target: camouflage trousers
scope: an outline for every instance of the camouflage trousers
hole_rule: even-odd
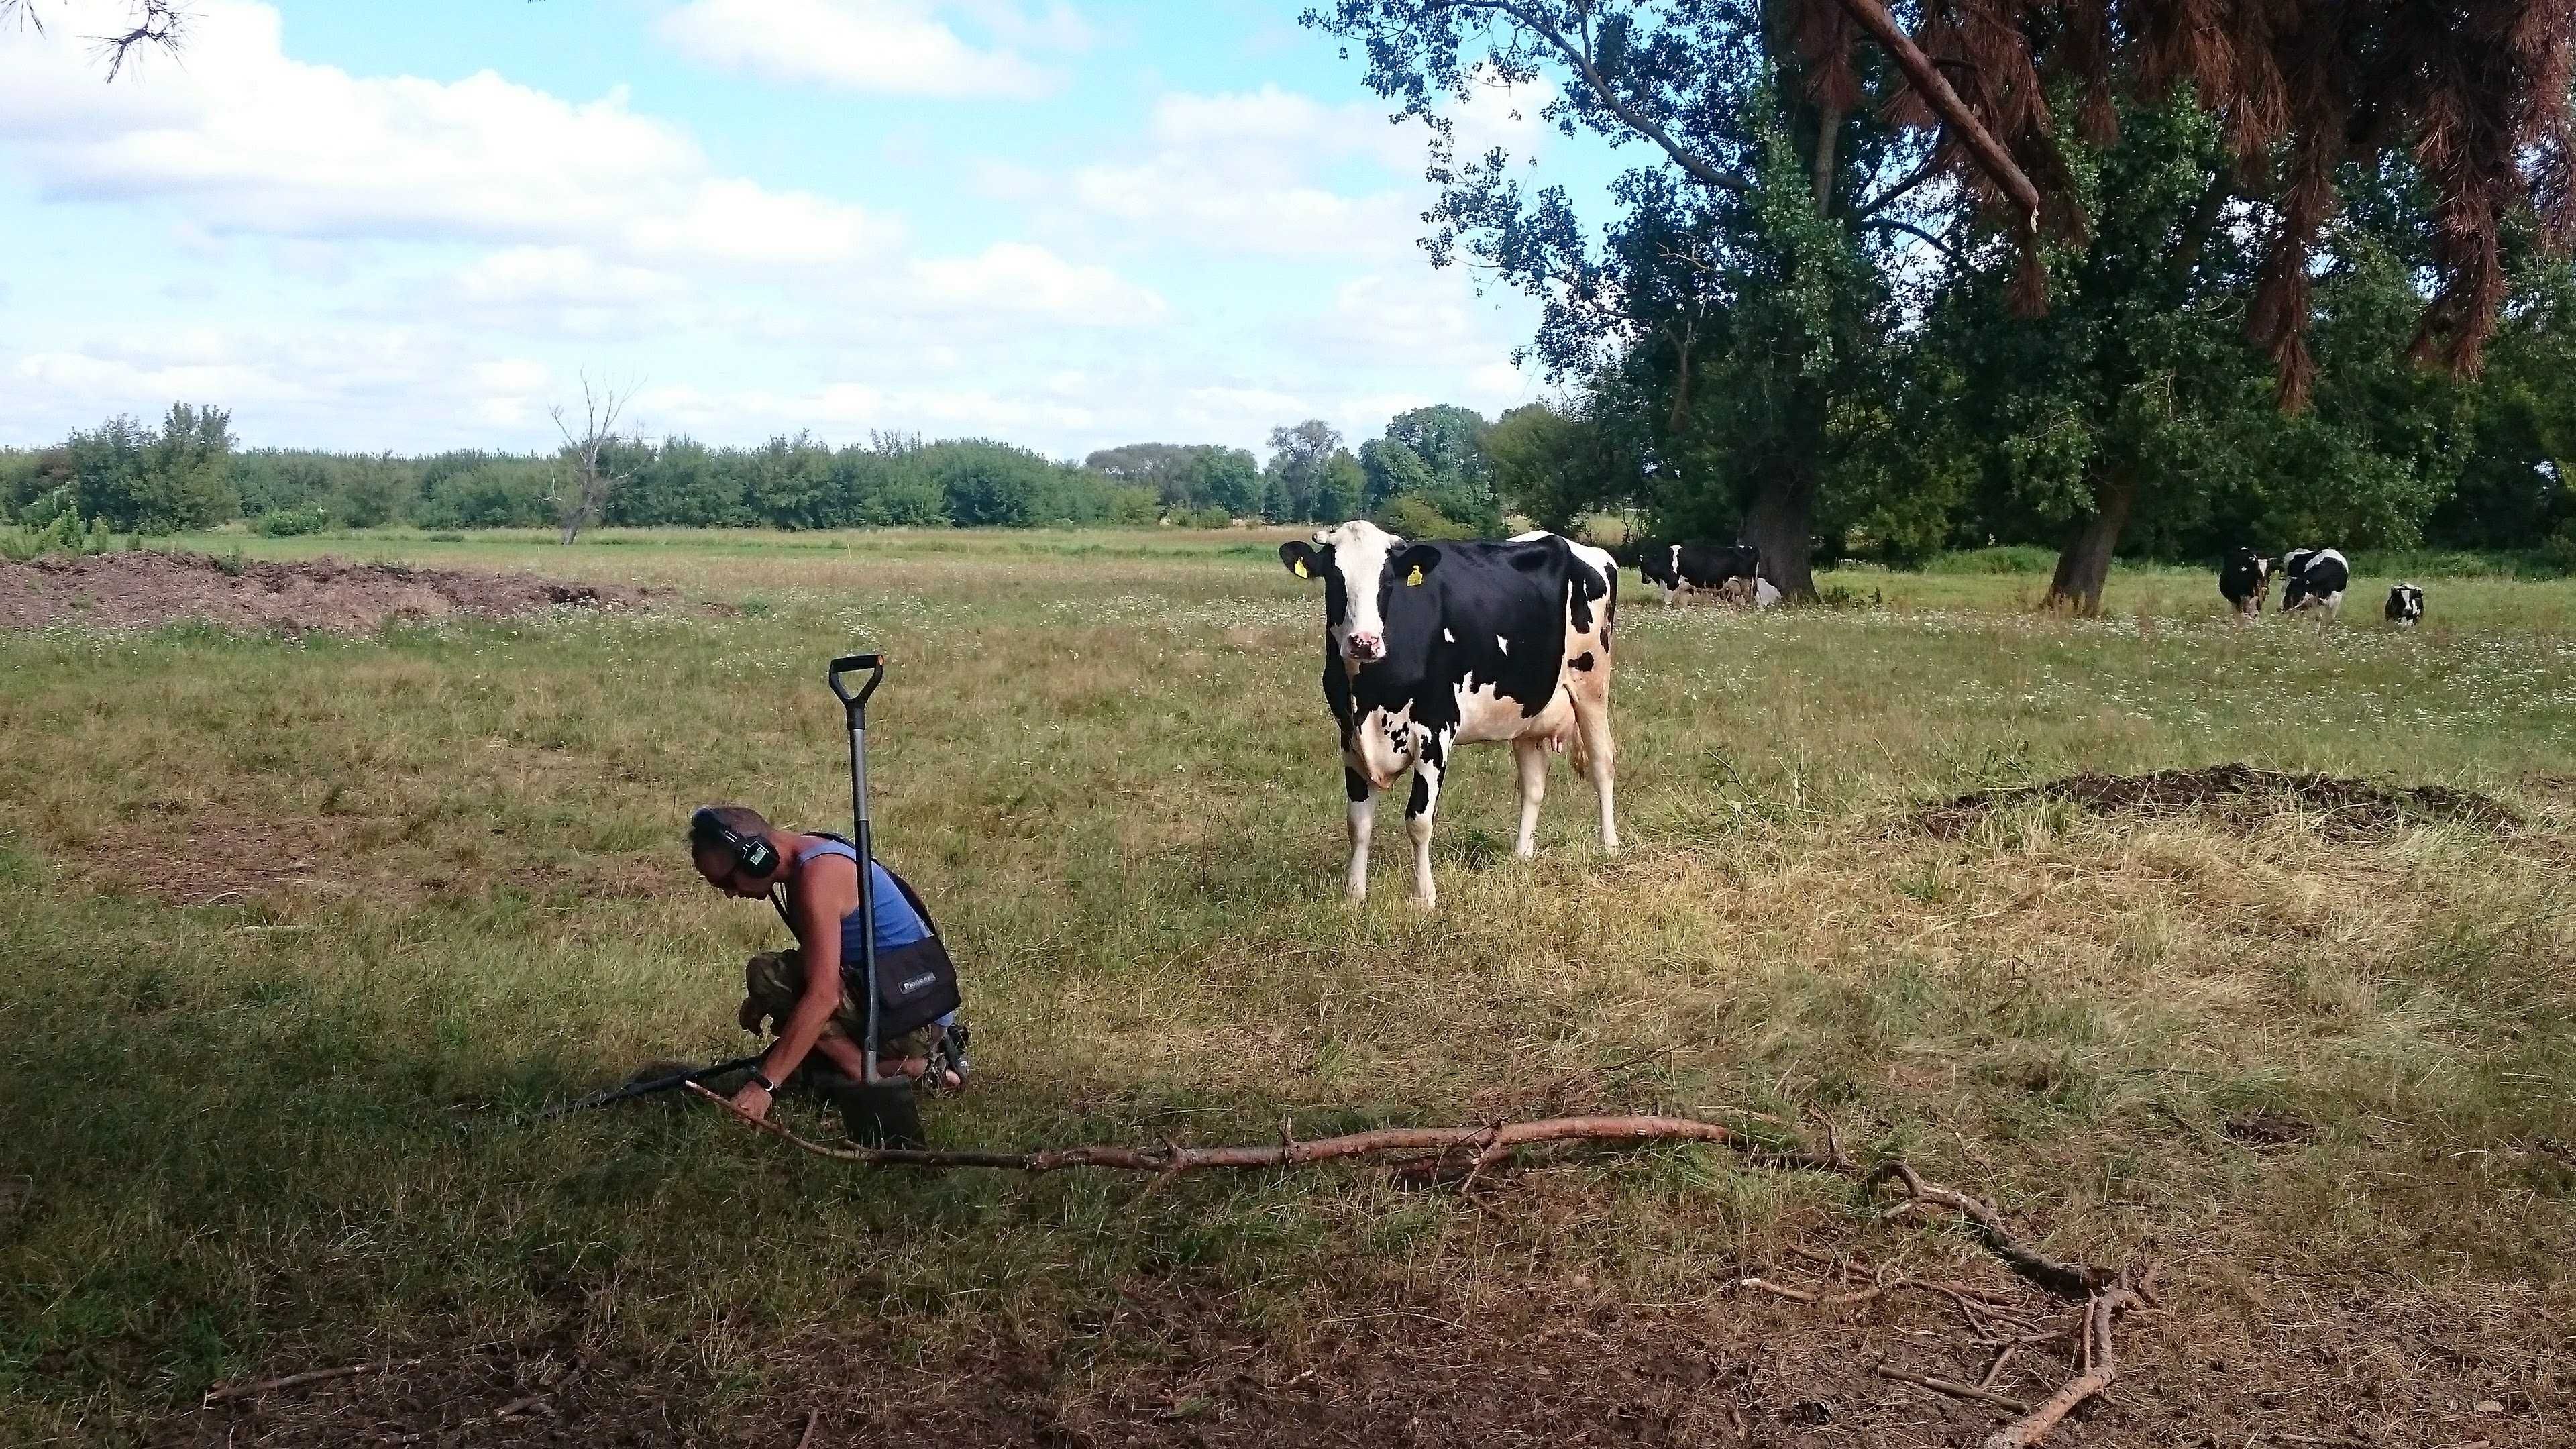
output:
[[[752,955],[746,963],[746,995],[773,1019],[773,1031],[783,1025],[803,996],[808,976],[799,950],[792,948]],[[865,1044],[867,1003],[844,973],[837,1007],[823,1028],[822,1038],[841,1038],[860,1048]],[[891,1060],[928,1058],[942,1031],[933,1025],[885,1039],[879,1046],[880,1057]]]

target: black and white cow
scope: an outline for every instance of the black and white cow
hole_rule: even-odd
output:
[[[2237,548],[2222,563],[2220,586],[2222,595],[2239,616],[2249,619],[2259,617],[2263,602],[2269,591],[2272,571],[2272,560],[2249,548]]]
[[[2424,613],[2424,594],[2421,588],[2408,582],[2401,582],[2390,589],[2386,605],[2386,618],[2399,628],[2411,627],[2420,621]]]
[[[1778,601],[1778,590],[1770,587],[1768,603],[1759,598],[1768,582],[1760,578],[1760,554],[1754,545],[1742,542],[1729,547],[1698,543],[1648,543],[1638,551],[1638,569],[1645,582],[1659,589],[1668,608],[1679,603],[1684,595],[1696,592],[1715,592],[1736,602],[1762,607]]]
[[[2332,549],[2298,549],[2284,555],[2278,571],[2284,582],[2283,614],[2318,609],[2330,622],[2338,612],[2351,575],[2345,556]]]
[[[1518,766],[1521,809],[1515,855],[1530,857],[1549,753],[1571,748],[1574,767],[1597,788],[1603,849],[1617,850],[1613,800],[1615,749],[1608,707],[1618,568],[1607,552],[1539,531],[1501,542],[1409,543],[1363,519],[1281,546],[1282,563],[1301,578],[1322,580],[1325,596],[1324,694],[1340,729],[1351,845],[1345,887],[1350,899],[1365,899],[1375,797],[1410,771],[1414,777],[1405,811],[1414,853],[1416,902],[1427,908],[1435,902],[1429,847],[1439,793],[1456,745],[1509,740]]]

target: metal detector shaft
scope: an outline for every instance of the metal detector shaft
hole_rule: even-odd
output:
[[[843,703],[849,732],[853,807],[853,839],[857,850],[860,901],[862,976],[865,992],[865,1039],[862,1045],[864,1083],[873,1086],[884,1080],[879,1071],[880,1037],[880,1008],[876,964],[872,831],[867,794],[865,752],[865,710],[867,701],[883,680],[886,666],[879,654],[859,654],[833,660],[826,679],[835,696]],[[866,682],[853,693],[843,682],[844,674],[867,673]]]
[[[669,1074],[661,1077],[641,1079],[568,1102],[547,1107],[537,1113],[534,1120],[542,1121],[680,1087],[730,1073],[758,1068],[764,1060],[764,1053],[755,1053],[737,1059]]]

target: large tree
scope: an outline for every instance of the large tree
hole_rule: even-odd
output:
[[[1307,21],[1364,46],[1368,85],[1429,125],[1437,200],[1425,244],[1435,264],[1464,263],[1542,300],[1542,320],[1530,351],[1552,377],[1608,376],[1638,424],[1631,446],[1652,465],[1653,504],[1667,527],[1741,537],[1760,547],[1770,577],[1791,596],[1812,596],[1811,557],[1819,494],[1845,463],[1854,434],[1836,427],[1847,401],[1884,375],[1877,349],[1892,324],[1892,281],[1926,245],[1943,195],[1927,186],[1933,142],[1889,123],[1860,101],[1878,58],[1855,50],[1837,24],[1818,37],[1801,32],[1802,14],[1738,0],[1650,4],[1635,0],[1344,0]],[[1535,88],[1543,78],[1554,85],[1539,117],[1566,136],[1590,134],[1642,158],[1612,185],[1613,221],[1595,229],[1561,186],[1527,191],[1503,150],[1461,155],[1445,106],[1494,84]]]
[[[1883,375],[1886,295],[1930,254],[1962,266],[1972,247],[2000,242],[2014,257],[2010,305],[2026,317],[2050,306],[2049,259],[2080,260],[2094,230],[2079,142],[2110,143],[2123,95],[2155,101],[2187,85],[2220,120],[2235,193],[2251,203],[2226,215],[2262,249],[2247,333],[2269,357],[2284,408],[2303,408],[2316,381],[2310,336],[2318,243],[2337,208],[2336,174],[2353,161],[2403,153],[2428,178],[2431,285],[2407,351],[2474,372],[2507,284],[2506,236],[2515,215],[2533,216],[2543,245],[2562,245],[2576,224],[2568,95],[2575,0],[2127,0],[1923,0],[1893,11],[1878,0],[1340,0],[1307,21],[1365,46],[1369,84],[1432,126],[1433,260],[1466,259],[1548,300],[1535,351],[1560,371],[1620,351],[1631,391],[1662,389],[1668,410],[1656,473],[1707,519],[1734,505],[1785,589],[1802,593],[1819,489],[1864,462],[1836,445],[1888,406],[1867,389]],[[1546,80],[1557,88],[1542,114],[1560,131],[1645,150],[1613,191],[1618,219],[1595,236],[1560,189],[1524,196],[1496,152],[1461,158],[1441,110],[1482,85]],[[2059,594],[2079,606],[2099,601],[2086,579],[2118,540],[2128,501],[2115,491],[2078,500]],[[1750,395],[1738,416],[1693,419],[1713,384]],[[1806,216],[1792,205],[1806,175]]]

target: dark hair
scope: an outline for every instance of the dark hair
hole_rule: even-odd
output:
[[[693,822],[688,838],[693,848],[699,850],[721,850],[726,848],[721,838],[703,830],[694,822],[710,816],[726,830],[744,838],[757,838],[765,835],[771,828],[770,823],[759,813],[747,807],[736,805],[717,805],[707,807],[693,815]]]

